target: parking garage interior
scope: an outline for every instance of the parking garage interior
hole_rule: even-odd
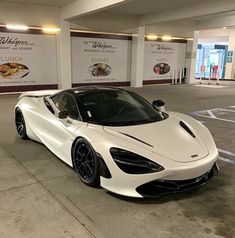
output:
[[[44,238],[76,237],[119,238],[125,237],[168,238],[208,238],[235,237],[235,211],[234,207],[235,195],[235,127],[235,66],[234,61],[235,39],[235,2],[230,0],[221,1],[183,0],[170,1],[140,0],[94,0],[50,0],[46,1],[30,0],[0,0],[0,183],[0,237],[7,238],[35,237]],[[123,88],[137,93],[150,102],[161,98],[166,104],[166,110],[186,114],[196,119],[210,130],[219,152],[218,164],[221,172],[204,186],[197,189],[158,198],[137,199],[118,195],[101,188],[91,188],[82,183],[73,169],[64,163],[43,145],[31,140],[21,140],[17,135],[15,127],[14,108],[21,92],[43,90],[61,90],[85,85],[102,85]]]

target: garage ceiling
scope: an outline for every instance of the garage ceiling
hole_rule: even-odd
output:
[[[162,10],[178,7],[186,5],[189,5],[196,2],[200,1],[202,0],[173,0],[175,1],[169,0],[135,0],[128,3],[114,7],[115,8],[110,9],[111,12],[124,13],[139,15],[143,15],[161,11]]]
[[[16,3],[20,4],[18,3],[27,4],[34,4],[41,5],[54,6],[61,7],[71,3],[77,0],[0,0],[0,3],[4,2],[9,3]]]

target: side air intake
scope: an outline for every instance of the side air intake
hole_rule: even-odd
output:
[[[196,137],[194,134],[183,121],[180,121],[179,123],[181,127],[185,129],[193,138],[197,138]]]

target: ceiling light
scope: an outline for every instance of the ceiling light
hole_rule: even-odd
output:
[[[51,28],[43,27],[42,29],[44,33],[50,34],[54,34],[60,31],[60,29],[58,28]]]
[[[69,30],[72,32],[85,33],[100,34],[112,35],[129,36],[137,36],[137,34],[126,33],[114,32],[106,32],[98,31],[84,30],[74,29]]]
[[[29,29],[29,27],[24,25],[6,25],[6,28],[12,30],[17,30],[21,31],[21,30],[25,31]]]
[[[171,41],[172,39],[172,37],[167,35],[161,37],[163,41]]]
[[[158,38],[158,36],[154,35],[147,35],[147,39],[150,40],[157,40]]]

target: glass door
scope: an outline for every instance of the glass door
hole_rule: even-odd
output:
[[[225,68],[225,58],[227,49],[227,45],[226,45],[207,44],[203,45],[202,44],[198,46],[196,64],[196,77],[198,78],[202,76],[202,78],[216,78],[219,76],[220,79],[224,78]]]

